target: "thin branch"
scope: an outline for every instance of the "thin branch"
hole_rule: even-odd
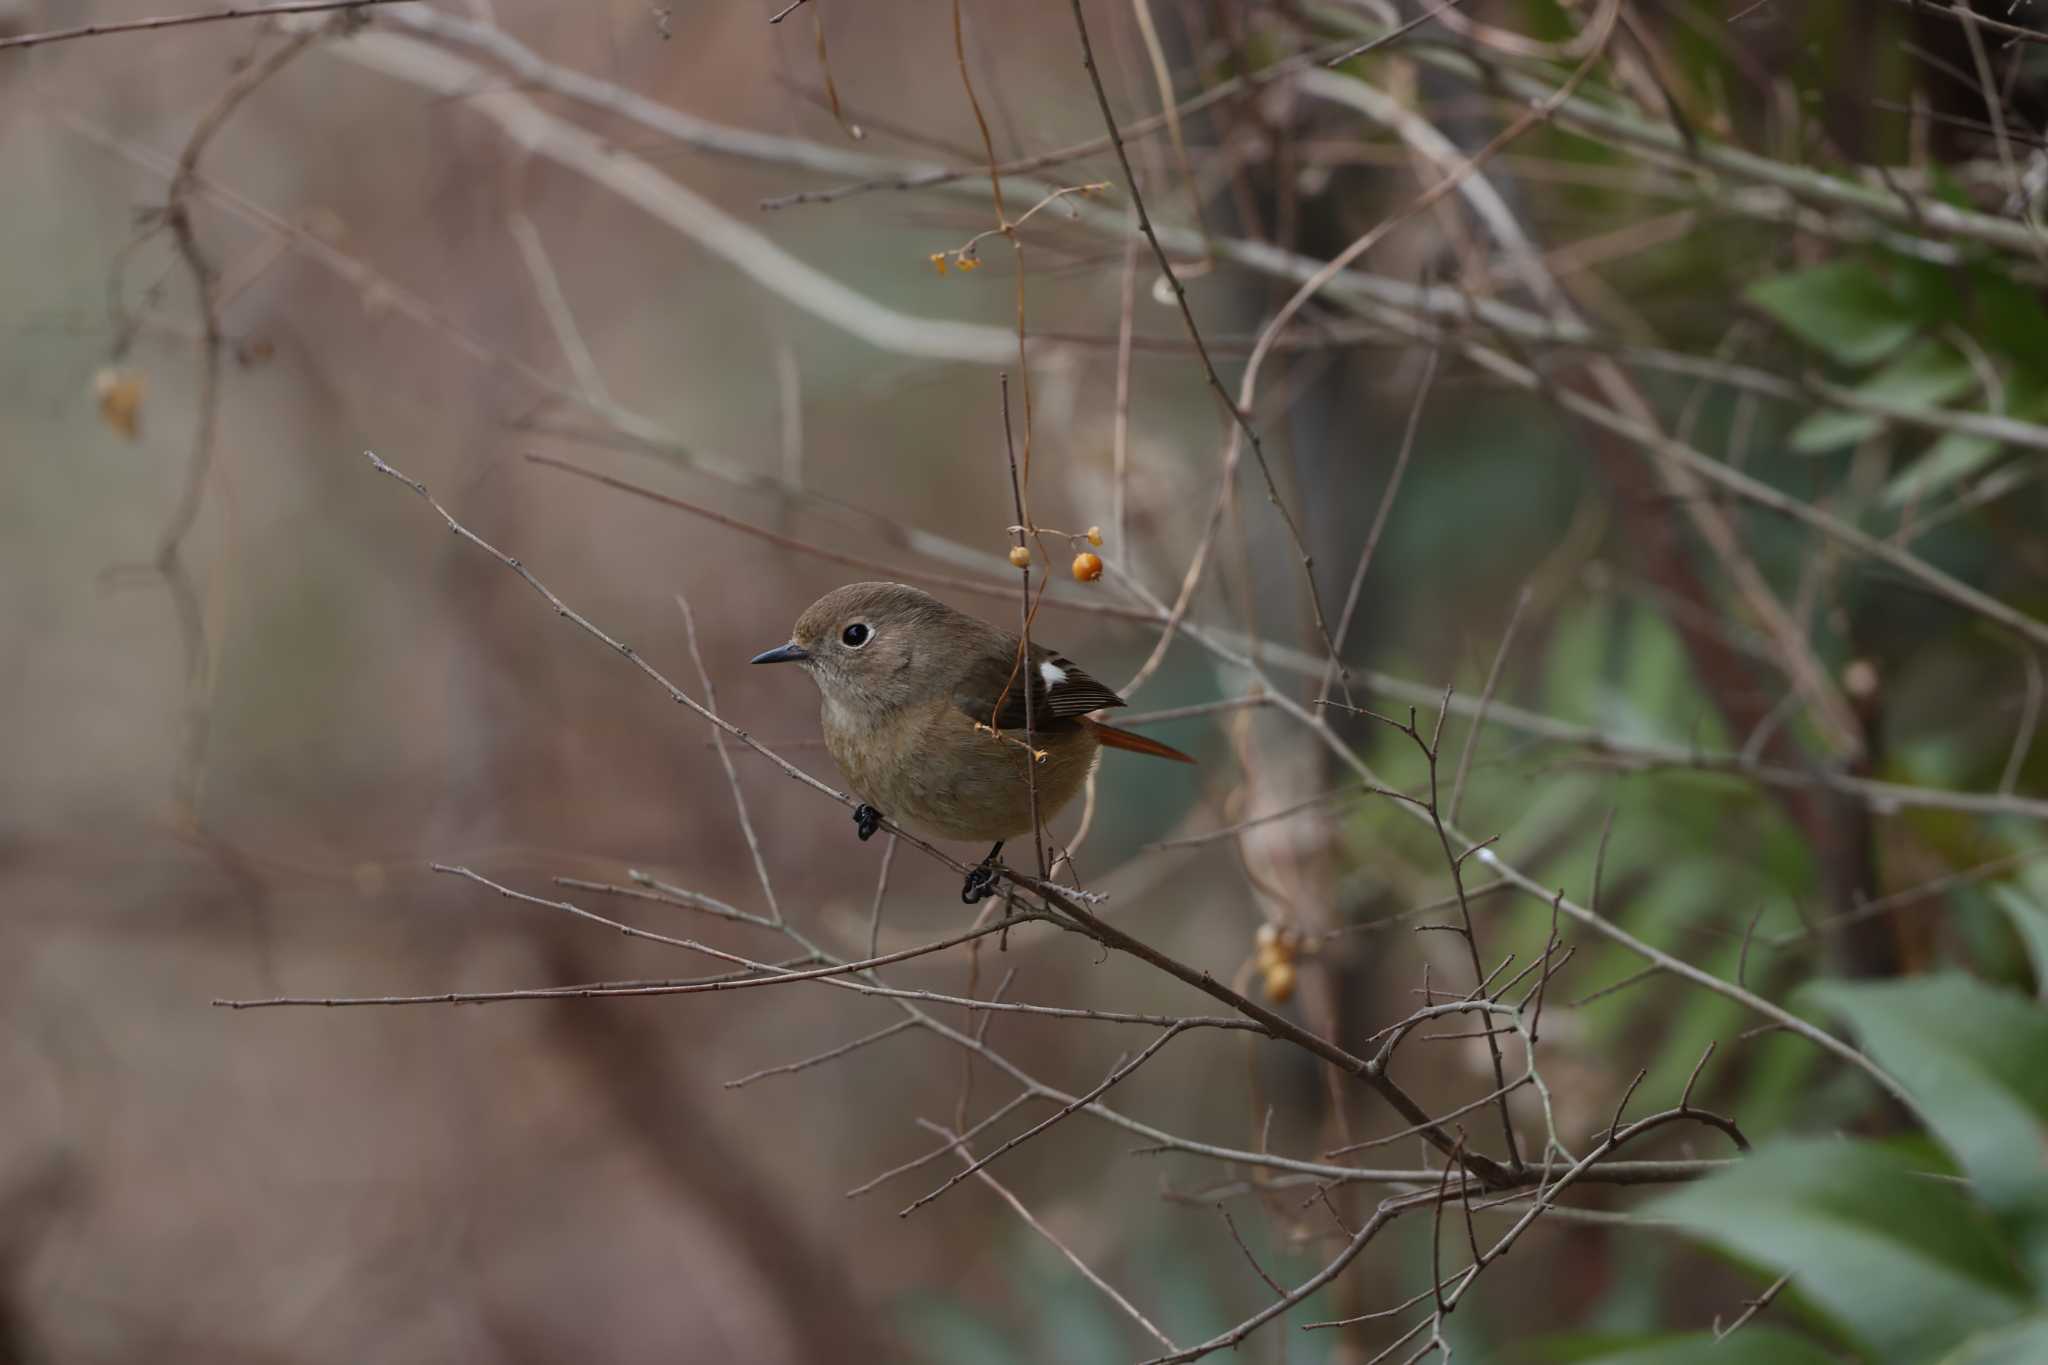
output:
[[[1138,223],[1174,296],[1210,387],[1248,443],[1264,478],[1268,498],[1282,518],[1300,562],[1313,613],[1326,648],[1334,660],[1336,649],[1313,572],[1313,559],[1292,512],[1280,497],[1262,442],[1248,415],[1224,384],[1203,341],[1183,284],[1153,227],[1096,63],[1086,24],[1082,0],[1070,0],[1085,67],[1119,163]],[[1170,617],[1154,650],[1153,660],[1160,658],[1175,624]],[[1194,584],[1189,582],[1176,602],[1175,616],[1184,612]],[[1219,483],[1227,489],[1234,470],[1235,458],[1228,458]],[[1234,438],[1230,446],[1233,457],[1237,447]],[[1157,665],[1148,661],[1145,672]]]
[[[1015,587],[989,580],[947,575],[827,549],[810,542],[760,527],[705,506],[551,456],[530,452],[523,456],[530,463],[557,469],[575,476],[698,517],[782,548],[869,573],[878,573],[897,580],[929,584],[942,589],[1009,601],[1014,597]],[[1146,623],[1157,619],[1153,613],[1100,602],[1067,598],[1041,593],[1040,605]]]
[[[1473,339],[1447,339],[1479,367],[1516,387],[1546,395],[1562,407],[1607,432],[1622,437],[1649,454],[1673,462],[1718,489],[1806,526],[1823,536],[1896,571],[1931,594],[1976,615],[2008,627],[2038,645],[2048,645],[2048,624],[1995,598],[1905,550],[1875,536],[1794,495],[1785,492],[1667,436],[1645,417],[1633,416],[1573,388],[1553,385],[1540,372],[1503,352]],[[1416,329],[1426,336],[1440,335],[1424,323]],[[1392,312],[1380,309],[1374,315],[1392,319]]]
[[[1289,805],[1279,810],[1243,820],[1231,825],[1197,834],[1173,837],[1146,845],[1146,851],[1177,849],[1202,846],[1234,837],[1248,830],[1284,820],[1305,812],[1377,794],[1404,800],[1416,799],[1401,793],[1348,785]]]
[[[1201,1358],[1216,1351],[1234,1347],[1265,1323],[1281,1315],[1337,1277],[1396,1214],[1391,1203],[1382,1203],[1372,1216],[1351,1238],[1340,1252],[1319,1271],[1243,1322],[1197,1346],[1148,1361],[1144,1365],[1172,1365]]]
[[[1000,375],[1001,417],[1016,520],[1016,546],[1024,552],[1020,570],[1020,630],[1017,659],[1005,691],[1012,683],[1022,683],[1024,706],[1024,763],[1032,821],[1032,841],[1038,877],[1047,877],[1047,856],[1037,782],[1037,751],[1031,632],[1034,602],[1031,590],[1031,561],[1027,538],[1031,524],[1027,515],[1011,421],[1008,376]],[[959,0],[955,0],[954,15],[956,43],[959,35]],[[1001,216],[1000,181],[994,180],[997,209]],[[999,695],[993,710],[1000,711],[1004,698]],[[1027,417],[1027,461],[1029,446]],[[1052,578],[1048,564],[1046,579]],[[990,725],[996,721],[992,710]],[[961,69],[965,77],[964,55]]]
[[[1019,918],[1037,917],[1033,911],[1002,922],[972,928],[949,937],[870,959],[760,977],[686,985],[619,989],[615,991],[594,990],[578,993],[636,995],[705,993],[836,977],[931,954],[1014,927]],[[464,867],[433,864],[432,870],[470,880],[508,899],[560,911],[629,937],[684,949],[755,970],[766,970],[766,965],[693,940],[679,938],[631,926],[563,901],[552,900],[513,889]],[[392,1003],[391,997],[359,998],[351,1000],[279,997],[259,1000],[214,1000],[216,1006],[239,1009],[289,1006]],[[444,997],[415,998],[424,1001],[438,1001]]]
[[[320,1007],[448,1005],[479,1005],[510,1002],[664,996],[708,984],[741,981],[809,966],[819,959],[808,953],[798,957],[730,972],[687,978],[609,982],[477,992],[443,992],[430,994],[371,997],[305,997],[268,1000],[211,1000],[213,1007],[240,1009],[285,1005]]]
[[[214,660],[198,593],[183,555],[184,543],[197,521],[217,458],[225,333],[213,273],[198,238],[190,203],[198,164],[216,136],[246,100],[315,42],[323,30],[311,29],[293,37],[231,79],[194,127],[175,165],[161,217],[191,278],[201,318],[200,376],[193,438],[178,499],[159,537],[151,567],[171,594],[186,661],[185,731],[174,780],[175,798],[196,824],[201,775],[210,731]]]
[[[1266,1272],[1242,1237],[1226,1205],[1218,1203],[1216,1208],[1223,1218],[1234,1241],[1255,1273],[1278,1296],[1284,1299],[1287,1291]]]
[[[536,224],[524,210],[516,210],[507,216],[507,227],[515,241],[534,286],[535,294],[577,385],[594,410],[610,408],[614,404],[594,355],[575,320],[574,312]]]
[[[769,1077],[797,1073],[846,1055],[911,1028],[918,1026],[915,1019],[905,1018],[874,1032],[797,1061],[765,1068],[723,1083],[723,1089],[737,1089]]]
[[[1532,596],[1531,590],[1526,584],[1517,597],[1507,625],[1489,670],[1474,718],[1456,768],[1446,818],[1455,825],[1459,815],[1466,781],[1488,710],[1499,682],[1519,624]]]
[[[1325,668],[1319,696],[1326,701],[1330,695],[1333,671],[1346,685],[1346,701],[1352,701],[1348,686],[1350,671],[1341,662],[1341,654],[1349,634],[1367,573],[1397,497],[1412,454],[1420,421],[1439,368],[1441,357],[1440,348],[1431,347],[1409,409],[1396,459],[1364,543],[1348,589],[1335,636],[1333,656]]]
[[[1910,1111],[1919,1112],[1908,1094],[1895,1078],[1854,1047],[1742,987],[1655,948],[1557,892],[1555,908],[1652,963],[1762,1015],[1865,1072]],[[1272,703],[1297,720],[1364,781],[1379,782],[1376,772],[1310,711],[1283,694],[1274,693]],[[1488,848],[1478,851],[1477,858],[1524,891],[1550,904],[1553,892]],[[1262,684],[1267,682],[1256,662],[1228,650],[1208,632],[1193,628],[1189,634],[1212,652],[1251,672]],[[1161,605],[1133,580],[1124,584],[1156,607]],[[1429,810],[1414,810],[1417,819],[1431,820]],[[1410,809],[1398,802],[1397,809]]]
[[[948,1129],[919,1118],[919,1125],[951,1143],[976,1176],[998,1194],[1030,1227],[1044,1238],[1090,1282],[1155,1339],[1171,1351],[1179,1350],[1173,1342],[1124,1296],[1083,1262],[1079,1256],[1044,1225],[1011,1193],[975,1164],[966,1151],[963,1138],[956,1138]]]
[[[1771,1304],[1792,1278],[1791,1271],[1779,1277],[1760,1294],[1744,1303],[1744,1311],[1723,1328],[1717,1315],[1713,1329],[1714,1340],[1719,1342],[1746,1324]]]
[[[1027,1102],[1044,1097],[1027,1088],[971,1127],[967,1128],[956,1137],[950,1137],[946,1143],[918,1157],[894,1167],[847,1191],[844,1197],[853,1198],[869,1192],[898,1176],[911,1172],[956,1149]],[[918,1022],[913,1015],[911,1022]]]
[[[823,190],[798,191],[761,200],[761,209],[772,210],[804,204],[828,203],[876,191],[909,191],[947,186],[987,174],[1015,177],[1107,151],[1114,143],[1107,134],[1053,151],[989,166],[957,167],[905,167],[897,172]],[[1185,120],[1204,110],[1360,48],[1353,40],[1337,40],[1302,52],[1245,75],[1225,79],[1167,111],[1135,120],[1120,129],[1122,138],[1132,142],[1167,128],[1175,118]],[[1390,33],[1375,37],[1365,48],[1380,46],[1431,20],[1463,0],[1450,0]]]
[[[784,774],[851,809],[856,799],[828,785],[785,760],[681,690],[640,655],[637,650],[603,631],[561,600],[516,559],[503,553],[455,520],[428,491],[425,484],[398,471],[369,450],[363,453],[375,470],[409,487],[441,517],[451,532],[482,549],[523,579],[562,617],[632,663],[678,702],[775,764]],[[966,866],[922,839],[884,819],[883,825],[950,868],[965,873]]]
[[[1170,1040],[1185,1030],[1176,1024],[1167,1029],[1135,1057],[1116,1066],[1102,1082],[1060,1109],[1053,1115],[1005,1142],[982,1157],[968,1163],[967,1168],[897,1212],[899,1218],[906,1217],[1004,1154],[1092,1103],[1155,1056]]]
[[[871,958],[877,955],[883,908],[887,895],[891,869],[897,848],[897,836],[892,831],[884,848],[877,877],[877,885],[872,899],[869,923],[867,956]]]
[[[724,919],[771,929],[779,926],[767,917],[745,912],[709,896],[665,883],[642,872],[630,871],[628,875],[641,884],[630,887],[580,878],[557,876],[551,880],[559,886],[692,909]]]
[[[2044,688],[2043,666],[2038,651],[2022,650],[2022,659],[2025,670],[2025,689],[2021,718],[2001,779],[1998,790],[2001,795],[2012,795],[2032,748],[2043,710]]]
[[[634,153],[555,114],[473,62],[395,31],[373,30],[332,46],[337,55],[460,103],[462,108],[495,124],[516,147],[593,182],[719,258],[773,296],[884,351],[931,360],[1003,363],[1015,355],[1016,336],[1007,329],[902,313],[795,256],[753,226],[738,219]],[[441,32],[455,30],[460,21],[394,10],[402,26]],[[512,61],[517,44],[489,43],[499,60]]]
[[[768,910],[771,924],[781,925],[783,915],[730,752],[722,729],[714,727],[712,732],[714,744],[730,789],[738,818]],[[714,686],[701,651],[694,617],[685,594],[678,591],[673,597],[683,617],[689,653],[697,670],[707,708],[716,711],[718,704]]]
[[[287,3],[231,7],[216,10],[84,25],[68,28],[0,38],[0,50],[23,48],[98,36],[149,31],[224,21],[361,9],[404,2],[400,0],[291,0]]]

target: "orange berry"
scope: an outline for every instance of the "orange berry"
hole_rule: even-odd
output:
[[[1096,554],[1084,552],[1077,555],[1073,561],[1072,572],[1075,579],[1081,582],[1090,582],[1100,578],[1104,570],[1103,561]]]
[[[94,387],[102,420],[114,430],[132,441],[138,437],[140,409],[147,391],[147,378],[142,372],[102,369],[94,377]]]
[[[1009,552],[1009,561],[1015,568],[1024,569],[1029,567],[1032,561],[1031,555],[1028,548],[1020,545],[1012,548]]]
[[[1104,541],[1100,526],[1090,526],[1085,534],[1086,538],[1092,546],[1101,547]]]
[[[1290,999],[1295,989],[1297,977],[1296,969],[1290,964],[1283,962],[1265,970],[1265,992],[1269,1000],[1275,1003],[1283,1003]]]

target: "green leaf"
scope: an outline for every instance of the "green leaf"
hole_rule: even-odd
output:
[[[1788,444],[1795,453],[1809,455],[1826,453],[1862,441],[1881,429],[1884,419],[1873,414],[1839,409],[1822,409],[1812,413],[1794,426],[1788,436]]]
[[[1895,406],[1933,409],[1973,389],[1979,383],[1977,375],[1959,351],[1949,345],[1929,339],[1915,345],[1856,386],[1856,392]],[[1791,433],[1790,444],[1799,453],[1816,454],[1855,443],[1880,429],[1885,419],[1873,414],[1822,409],[1799,423]]]
[[[1857,388],[1899,406],[1933,407],[1979,386],[1981,378],[1960,351],[1946,343],[1929,339],[1904,352]]]
[[[1833,1365],[1834,1357],[1803,1339],[1767,1326],[1747,1325],[1719,1341],[1710,1332],[1667,1337],[1626,1347],[1612,1352],[1573,1356],[1571,1360],[1587,1365]]]
[[[2004,447],[1997,441],[1970,433],[1948,432],[1933,442],[1919,459],[1891,479],[1881,499],[1886,507],[1899,507],[1923,499],[1971,476],[1995,458]]]
[[[1866,1051],[1902,1084],[1932,1129],[1968,1173],[1981,1196],[2000,1209],[2030,1208],[2048,1213],[2048,1012],[2019,994],[1954,973],[1881,983],[1822,982],[1808,989],[1816,1000],[1849,1021]]]
[[[1959,321],[1964,293],[1958,286],[1955,269],[1948,265],[1940,265],[1905,254],[1885,253],[1882,258],[1893,292],[1907,311],[1924,326]]]
[[[1974,1336],[1943,1360],[1942,1365],[2037,1365],[2048,1360],[2048,1315],[2036,1315],[2015,1326]]]
[[[1874,268],[1862,260],[1846,259],[1756,282],[1744,292],[1747,300],[1804,340],[1845,364],[1859,366],[1875,363],[1905,343],[1921,322],[1892,292]]]
[[[1799,1140],[1778,1145],[1651,1206],[1654,1211],[1749,1260],[1795,1275],[1790,1289],[1839,1324],[1842,1329],[1885,1361],[1928,1361],[1974,1332],[2015,1320],[2025,1308],[2024,1287],[1995,1231],[1956,1183],[1928,1177],[1906,1158],[1872,1144],[1827,1140]]]
[[[2021,365],[2039,373],[2044,353],[2048,348],[2048,311],[2044,311],[2036,290],[2018,284],[2005,269],[1980,264],[1971,270],[1968,293],[1975,305],[1970,326],[1972,334]]]
[[[2048,907],[2035,900],[2016,884],[2002,883],[1989,888],[1993,896],[2011,919],[2015,929],[2025,946],[2033,969],[2037,995],[2048,1001]]]

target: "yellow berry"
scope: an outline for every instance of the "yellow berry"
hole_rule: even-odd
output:
[[[1089,582],[1099,579],[1103,572],[1103,562],[1098,555],[1083,551],[1074,558],[1072,566],[1072,572],[1075,579],[1081,582]]]
[[[947,272],[947,263],[945,254],[940,252],[930,254],[929,259],[933,265],[937,274],[944,276]]]
[[[140,408],[147,391],[147,378],[142,372],[102,369],[94,377],[94,387],[102,420],[114,430],[131,440],[138,437]]]
[[[1092,546],[1100,547],[1104,542],[1100,526],[1090,526],[1086,533],[1086,538]]]
[[[1283,962],[1265,970],[1265,992],[1269,1000],[1275,1003],[1283,1003],[1290,999],[1294,991],[1297,977],[1296,968],[1290,964]]]
[[[1018,569],[1025,569],[1029,567],[1032,561],[1031,555],[1028,548],[1020,545],[1012,548],[1009,552],[1009,562]]]

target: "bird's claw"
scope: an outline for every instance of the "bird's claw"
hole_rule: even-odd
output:
[[[858,838],[862,841],[870,839],[880,827],[882,816],[873,806],[863,803],[855,808],[852,817],[856,826]]]
[[[964,883],[961,898],[964,904],[975,905],[995,894],[997,876],[1000,866],[992,856],[968,872]]]

